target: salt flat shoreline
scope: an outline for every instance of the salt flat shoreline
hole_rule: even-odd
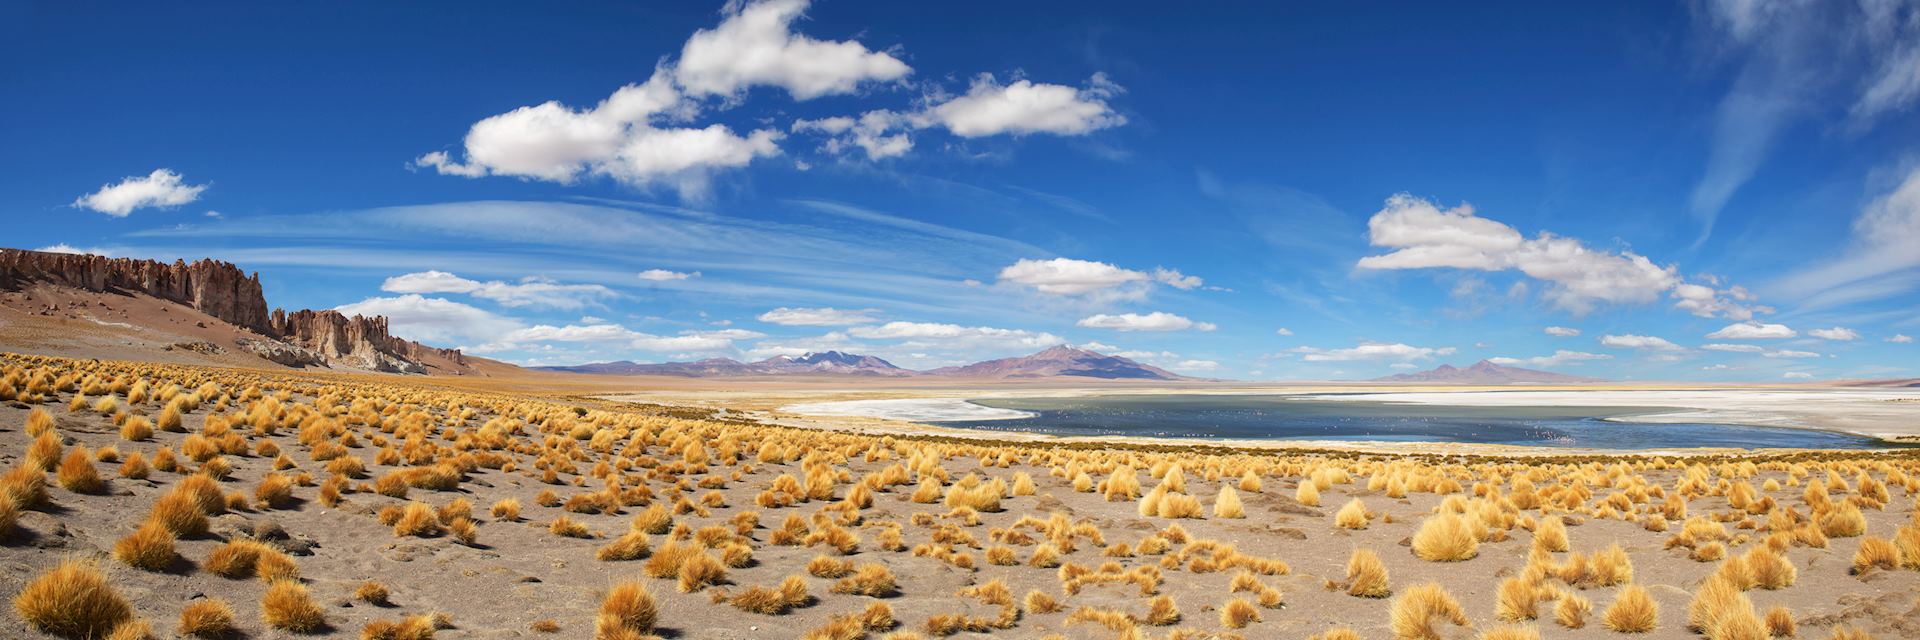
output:
[[[988,429],[959,429],[924,423],[952,420],[1018,419],[1030,413],[978,405],[975,400],[1029,397],[1082,397],[1163,393],[1201,395],[1274,395],[1327,400],[1483,407],[1543,406],[1672,407],[1666,411],[1607,417],[1604,421],[1648,424],[1701,423],[1818,430],[1853,434],[1894,442],[1920,442],[1920,392],[1894,389],[1613,389],[1573,390],[1496,389],[1393,391],[1355,390],[1209,389],[1114,390],[1086,389],[1025,390],[1017,393],[977,393],[930,397],[884,398],[795,403],[777,407],[778,412],[807,418],[864,419],[948,432],[965,431],[977,437],[1036,437],[1065,441],[1116,441],[1137,443],[1191,445],[1191,439],[1126,436],[1060,436]],[[1507,449],[1511,446],[1452,443],[1393,443],[1330,441],[1219,440],[1208,443],[1263,448],[1279,445],[1302,446],[1357,445],[1370,449],[1439,444]],[[1567,449],[1540,447],[1510,447],[1517,449]]]

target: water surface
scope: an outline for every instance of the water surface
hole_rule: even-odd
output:
[[[1182,438],[1443,442],[1619,449],[1685,448],[1690,447],[1858,449],[1889,447],[1887,442],[1868,437],[1818,430],[1700,423],[1643,423],[1610,421],[1606,418],[1676,411],[1671,407],[1491,406],[1456,406],[1325,399],[1297,396],[1257,395],[1132,395],[1091,397],[992,399],[974,401],[983,406],[1031,412],[1033,416],[1019,419],[940,421],[945,426],[1077,436],[1128,436]]]

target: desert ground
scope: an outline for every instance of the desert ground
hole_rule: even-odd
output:
[[[693,389],[625,396],[598,383],[351,376],[10,355],[0,359],[0,591],[11,600],[0,621],[3,637],[722,638],[1214,638],[1899,638],[1920,635],[1920,459],[1912,451],[1632,454],[1406,448],[1246,448],[1163,442],[1074,441],[918,430],[894,420],[793,417],[778,409],[801,400],[863,399],[833,387]],[[951,388],[906,395],[955,396]]]

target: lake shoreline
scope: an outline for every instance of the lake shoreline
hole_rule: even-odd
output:
[[[1496,413],[1506,409],[1580,407],[1594,410],[1581,419],[1639,427],[1658,425],[1802,430],[1859,437],[1864,442],[1820,447],[1785,446],[1761,448],[1836,448],[1897,449],[1916,444],[1913,436],[1900,430],[1842,425],[1807,418],[1830,417],[1839,407],[1821,407],[1804,396],[1857,401],[1880,400],[1879,396],[1912,394],[1841,392],[1773,394],[1769,402],[1754,402],[1769,391],[1567,391],[1507,390],[1319,393],[1255,392],[1193,393],[1188,389],[1161,394],[1124,393],[1109,394],[1091,390],[1048,394],[970,394],[966,396],[871,399],[781,406],[778,411],[818,418],[859,418],[918,425],[942,430],[1080,440],[1106,439],[1187,444],[1203,439],[1219,442],[1259,442],[1276,444],[1337,442],[1386,447],[1428,444],[1530,448],[1546,450],[1591,449],[1644,452],[1648,449],[1409,437],[1405,439],[1375,435],[1354,438],[1303,436],[1273,437],[1236,437],[1205,432],[1138,434],[1122,432],[1087,433],[1065,428],[1014,428],[997,424],[1038,416],[1028,406],[994,407],[992,401],[1023,402],[1110,397],[1129,398],[1152,395],[1221,397],[1255,395],[1320,402],[1358,401],[1378,405],[1404,404],[1431,409],[1485,409]],[[1675,445],[1661,448],[1725,448],[1706,445]],[[1896,409],[1912,409],[1912,403],[1887,403]],[[1781,403],[1793,403],[1793,410],[1779,411]]]

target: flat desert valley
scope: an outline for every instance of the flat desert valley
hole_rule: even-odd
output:
[[[17,594],[4,633],[20,637],[190,633],[202,623],[223,629],[200,636],[845,638],[986,637],[1652,638],[1911,637],[1920,633],[1920,459],[1904,448],[1857,451],[1600,451],[1438,444],[1066,438],[931,426],[887,417],[897,407],[949,406],[967,397],[1094,394],[1383,392],[1400,402],[1659,404],[1718,419],[1896,437],[1912,435],[1918,404],[1904,390],[1673,388],[1515,390],[1309,386],[864,385],[860,383],[572,378],[470,379],[318,374],[14,355],[6,357],[0,422],[8,504],[3,580]],[[52,577],[98,581],[92,597],[48,603],[80,628],[29,622],[29,595],[52,587]],[[806,405],[826,402],[865,416],[827,416]]]

